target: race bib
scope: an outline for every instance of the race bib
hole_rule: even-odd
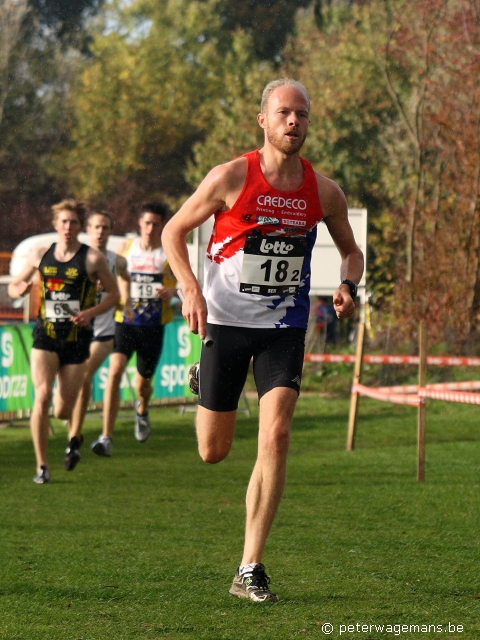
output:
[[[77,300],[70,300],[63,302],[56,300],[47,300],[45,302],[45,315],[47,320],[51,322],[64,321],[69,319],[73,315],[74,315],[80,311],[80,302]]]
[[[306,237],[275,238],[271,236],[251,235],[246,237],[240,286],[239,290],[245,293],[265,295],[273,295],[294,294],[299,290],[301,273],[306,247]]]
[[[133,273],[131,275],[130,294],[133,302],[147,302],[153,300],[159,300],[157,293],[162,286],[163,274],[145,274]]]

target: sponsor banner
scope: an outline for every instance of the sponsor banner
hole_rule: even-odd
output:
[[[27,410],[33,407],[34,394],[29,361],[33,340],[32,335],[33,325],[0,325],[0,413],[14,411]],[[164,399],[184,397],[194,397],[188,387],[188,370],[190,365],[198,361],[200,356],[201,341],[197,336],[191,333],[184,319],[176,319],[165,326],[164,344],[161,358],[153,380],[153,399]],[[131,388],[135,388],[136,356],[134,355],[129,362],[121,383],[121,400],[132,400]],[[92,388],[92,401],[102,402],[108,375],[108,358],[96,373]]]
[[[165,326],[164,340],[162,354],[152,382],[153,390],[152,399],[163,399],[183,397],[194,397],[188,387],[188,368],[200,359],[201,342],[197,335],[191,333],[184,319],[176,319]],[[135,389],[136,367],[136,354],[134,354],[128,363],[120,385],[121,401],[131,401],[136,395]],[[97,372],[94,378],[92,390],[92,402],[102,402],[108,376],[109,360],[108,358]]]
[[[6,412],[30,409],[33,405],[33,387],[30,373],[29,356],[33,341],[31,325],[0,325],[0,412]]]

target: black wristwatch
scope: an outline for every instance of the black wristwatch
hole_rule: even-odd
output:
[[[346,279],[341,282],[341,284],[345,284],[349,286],[352,299],[355,299],[357,295],[357,291],[358,287],[356,283],[350,280]]]

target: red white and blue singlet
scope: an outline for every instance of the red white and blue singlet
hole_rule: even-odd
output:
[[[323,219],[316,176],[310,163],[300,157],[305,175],[302,185],[294,191],[282,191],[271,186],[262,174],[258,150],[245,154],[248,164],[245,184],[237,200],[230,210],[217,212],[205,262],[205,281],[204,292],[208,309],[208,323],[255,328],[307,328],[310,304],[309,300],[311,255],[317,233],[316,225]]]

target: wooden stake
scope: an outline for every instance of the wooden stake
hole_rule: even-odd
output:
[[[349,451],[353,450],[355,445],[356,430],[359,396],[358,392],[351,392],[351,399],[346,449]],[[353,384],[360,384],[361,380],[363,361],[364,340],[365,330],[365,323],[361,322],[358,326],[358,331],[355,366],[354,369]]]
[[[426,421],[426,399],[421,403],[418,408],[417,435],[417,481],[425,481],[425,443]],[[427,328],[426,323],[422,321],[419,327],[419,373],[418,380],[419,390],[426,387],[426,374],[427,368],[426,364],[427,350]]]

